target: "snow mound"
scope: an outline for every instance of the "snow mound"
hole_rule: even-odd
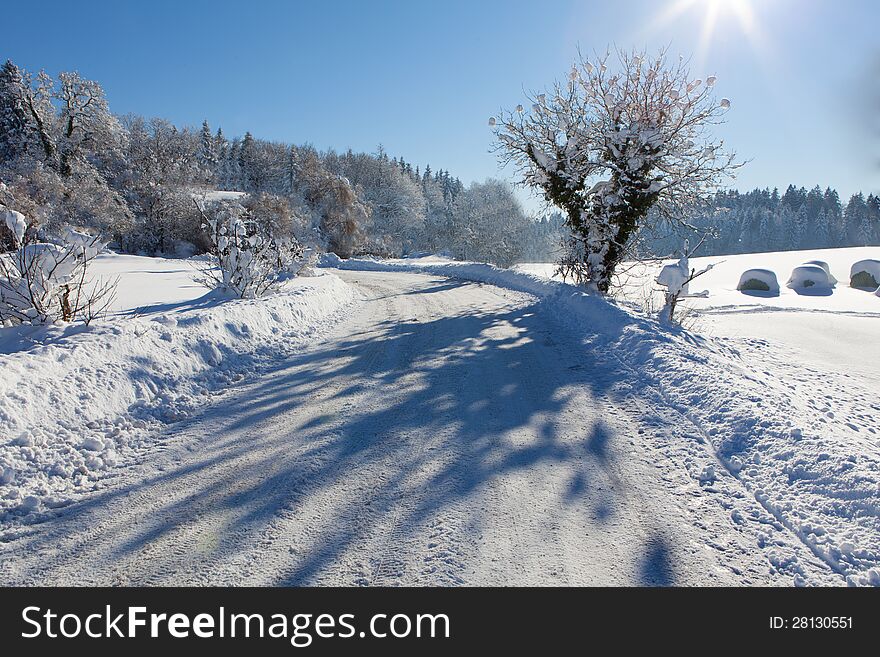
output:
[[[806,264],[794,268],[791,275],[787,283],[787,287],[794,289],[830,289],[833,285],[832,281],[827,271],[820,266],[810,264]]]
[[[850,272],[850,283],[851,287],[864,288],[870,289],[880,287],[880,260],[872,259],[867,259],[856,262],[852,266]]]
[[[802,264],[807,265],[819,266],[825,271],[828,276],[829,280],[832,285],[836,284],[839,281],[831,273],[829,264],[822,260],[808,260]]]
[[[773,271],[766,269],[748,269],[741,276],[737,288],[739,290],[744,290],[763,291],[777,293],[779,292],[779,286],[776,275]]]
[[[100,487],[116,467],[131,464],[161,440],[161,425],[179,420],[208,403],[212,395],[299,350],[318,332],[333,324],[333,318],[355,299],[353,290],[338,277],[328,274],[289,281],[275,294],[256,300],[229,299],[213,291],[173,309],[147,315],[97,322],[88,327],[76,324],[41,327],[20,326],[0,329],[0,519],[40,512],[70,503],[78,496]],[[153,273],[153,286],[167,284],[160,273]]]

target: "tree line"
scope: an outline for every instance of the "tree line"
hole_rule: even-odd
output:
[[[552,259],[554,236],[525,212],[507,183],[492,179],[465,185],[447,170],[415,166],[399,157],[390,157],[380,145],[375,153],[320,151],[311,146],[258,139],[251,133],[231,138],[205,121],[199,129],[180,127],[164,119],[113,115],[100,84],[72,72],[52,77],[44,72],[34,74],[7,60],[0,73],[0,204],[25,214],[47,240],[71,227],[102,235],[121,251],[140,254],[188,255],[207,251],[211,245],[196,198],[215,189],[247,192],[263,212],[273,212],[307,246],[330,250],[344,257],[363,254],[402,256],[425,251],[446,251],[454,257],[506,265],[525,259]],[[0,226],[0,243],[10,249],[13,242],[5,227]]]
[[[734,190],[719,191],[707,207],[690,221],[691,233],[710,235],[701,248],[700,255],[714,255],[876,245],[880,245],[880,198],[873,194],[855,193],[844,206],[837,191],[829,187],[822,190],[818,185],[810,189],[789,185],[782,195],[778,189],[756,189],[744,193]],[[673,231],[659,231],[645,242],[653,253],[661,255],[673,252],[681,245],[681,233]]]

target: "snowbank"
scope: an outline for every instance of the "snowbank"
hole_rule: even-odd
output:
[[[828,395],[818,398],[816,381],[796,382],[801,370],[792,375],[773,364],[770,351],[762,362],[742,350],[738,342],[700,337],[679,329],[664,327],[654,319],[574,287],[527,272],[499,269],[487,265],[442,261],[337,260],[331,265],[346,269],[424,272],[491,284],[535,295],[543,301],[549,314],[580,336],[590,355],[602,364],[593,377],[606,379],[614,394],[629,397],[649,440],[688,473],[703,495],[718,495],[719,503],[730,509],[731,521],[755,534],[773,569],[791,576],[793,583],[803,583],[811,569],[802,565],[802,560],[823,564],[844,583],[865,584],[880,581],[880,534],[875,525],[880,509],[880,427],[875,413],[853,411],[838,419],[826,403]],[[863,398],[853,405],[861,408]]]
[[[302,347],[314,333],[331,324],[333,317],[354,300],[353,290],[332,273],[287,282],[279,293],[256,300],[229,300],[191,284],[192,268],[177,260],[177,267],[188,274],[164,277],[154,269],[160,259],[127,256],[123,261],[151,274],[121,274],[119,298],[136,297],[141,308],[138,316],[118,317],[86,327],[79,325],[7,328],[0,331],[0,515],[27,513],[67,504],[75,494],[101,486],[101,480],[117,466],[130,463],[162,437],[158,431],[162,424],[180,419],[208,402],[211,395]],[[188,276],[190,281],[183,295],[176,286]],[[119,272],[119,260],[108,266],[106,259],[103,268]],[[149,291],[140,287],[151,281]]]

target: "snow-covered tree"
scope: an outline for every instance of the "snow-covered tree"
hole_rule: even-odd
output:
[[[29,131],[29,116],[25,101],[23,89],[25,82],[22,72],[11,60],[7,60],[0,71],[0,161],[5,161],[13,159],[26,151],[28,146]]]
[[[293,236],[273,233],[273,223],[258,221],[253,210],[239,203],[227,201],[196,204],[204,221],[203,227],[209,236],[212,254],[215,258],[215,267],[203,271],[203,281],[210,287],[220,289],[241,298],[257,298],[273,288],[288,273],[291,266],[303,257],[304,251],[302,244]]]
[[[58,118],[61,126],[57,140],[59,156],[59,171],[64,176],[71,176],[77,163],[85,161],[88,155],[104,155],[117,151],[122,145],[124,134],[117,119],[111,114],[102,88],[97,82],[85,79],[75,72],[64,72],[59,74],[53,95],[59,107]]]
[[[201,129],[199,139],[198,162],[203,173],[205,182],[210,182],[214,179],[218,163],[218,139],[212,134],[207,120],[204,120]]]
[[[664,266],[655,280],[664,290],[664,306],[660,313],[660,320],[665,323],[672,323],[676,321],[675,312],[680,299],[689,295],[689,285],[697,278],[705,274],[713,268],[715,264],[710,264],[699,270],[690,267],[690,258],[702,243],[692,250],[686,239],[681,257],[676,263],[669,264]]]
[[[491,263],[505,267],[515,263],[522,253],[527,232],[527,224],[530,220],[525,217],[522,207],[509,186],[497,180],[489,180],[482,183],[474,183],[458,196],[454,206],[454,215],[459,226],[455,239],[450,246],[456,258]]]
[[[671,65],[663,52],[653,59],[642,53],[618,53],[617,70],[612,70],[609,54],[594,61],[581,59],[570,72],[567,80],[531,98],[531,107],[502,112],[499,119],[489,119],[495,129],[501,161],[515,165],[525,184],[540,191],[548,202],[564,211],[574,239],[583,245],[584,267],[591,285],[606,293],[613,273],[647,220],[664,219],[683,222],[694,206],[708,197],[736,167],[732,154],[724,152],[722,143],[712,140],[710,129],[730,106],[728,99],[717,101],[712,93],[716,78],[694,79],[683,60]]]

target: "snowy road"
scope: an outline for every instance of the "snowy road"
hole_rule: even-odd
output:
[[[772,569],[752,535],[734,525],[723,499],[703,493],[686,471],[648,441],[626,398],[615,390],[616,375],[599,367],[588,350],[553,324],[546,308],[531,296],[485,285],[413,273],[339,272],[363,297],[349,315],[311,348],[254,381],[228,392],[209,408],[170,429],[162,447],[102,491],[41,524],[12,527],[1,537],[0,582],[7,584],[128,584],[339,585],[792,584]],[[817,569],[819,580],[833,577],[804,550],[803,567]]]

